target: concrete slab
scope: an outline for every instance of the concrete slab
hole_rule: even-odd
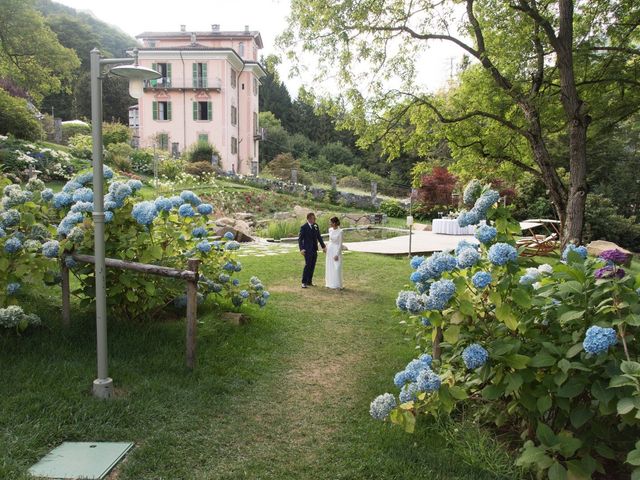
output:
[[[477,242],[474,236],[468,235],[450,235],[436,234],[430,231],[417,231],[412,234],[411,243],[411,250],[412,254],[431,253],[438,251],[450,251],[454,250],[458,243],[464,239],[471,242]],[[409,235],[405,235],[382,240],[345,243],[345,246],[351,251],[391,255],[409,254]]]

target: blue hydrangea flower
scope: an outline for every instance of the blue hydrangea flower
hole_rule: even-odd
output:
[[[56,209],[60,209],[71,204],[73,202],[73,198],[70,194],[63,192],[58,192],[53,197],[53,204]]]
[[[110,194],[108,194],[104,196],[103,203],[104,210],[113,210],[117,208],[118,208],[118,204],[113,200],[113,196]]]
[[[195,237],[200,238],[205,237],[207,236],[207,232],[206,228],[205,228],[201,226],[194,228],[192,231],[192,235]]]
[[[416,383],[410,383],[405,385],[404,385],[399,395],[400,403],[404,403],[416,400],[417,396],[420,392]]]
[[[416,271],[417,272],[412,272],[412,274],[410,276],[410,281],[414,283],[416,283],[421,282],[422,278],[422,274],[421,273]]]
[[[423,326],[427,327],[431,326],[431,324],[430,320],[426,317],[420,317],[420,321]]]
[[[109,180],[113,178],[114,173],[112,169],[106,165],[103,165],[103,177],[105,180]]]
[[[414,270],[418,268],[423,262],[425,259],[425,257],[423,256],[413,256],[411,260],[410,261],[410,265]]]
[[[15,237],[10,237],[6,242],[4,246],[4,250],[8,253],[13,254],[18,252],[22,247],[22,243],[19,239]]]
[[[20,290],[21,286],[21,284],[16,282],[12,282],[7,285],[6,289],[7,295],[12,296],[16,294]]]
[[[6,233],[4,229],[0,227],[0,238],[4,238],[6,235]]]
[[[419,294],[428,294],[431,283],[432,282],[422,282],[422,281],[415,284],[415,287]]]
[[[516,262],[517,260],[518,252],[513,246],[506,243],[496,243],[489,248],[488,255],[489,260],[495,265],[504,265],[509,262]]]
[[[482,219],[486,217],[486,213],[493,205],[499,201],[500,197],[499,193],[494,190],[485,190],[476,201],[473,208],[478,214],[479,219]]]
[[[450,279],[443,279],[433,283],[431,286],[425,307],[429,310],[436,310],[440,311],[445,309],[447,304],[455,293],[456,289],[455,284]]]
[[[479,245],[475,242],[471,242],[465,239],[459,241],[457,245],[455,250],[455,254],[456,256],[460,254],[464,249],[469,249],[469,248],[477,251],[479,247]]]
[[[78,183],[82,185],[86,185],[88,183],[92,182],[93,178],[93,173],[91,172],[87,172],[77,176],[74,180]]]
[[[241,262],[237,261],[235,265],[235,272],[239,272],[242,271],[242,266]]]
[[[231,232],[226,232],[223,237],[228,240],[233,240],[235,237],[235,235]]]
[[[93,202],[88,202],[80,201],[76,203],[71,207],[71,212],[92,212],[94,207]]]
[[[482,190],[482,185],[479,180],[473,179],[468,183],[463,192],[463,200],[464,204],[469,206],[473,205],[480,195]]]
[[[53,189],[47,188],[43,190],[42,190],[40,194],[43,201],[48,202],[53,199],[54,194],[52,190]]]
[[[206,203],[202,203],[197,206],[197,211],[202,215],[208,215],[212,213],[213,209],[212,205]]]
[[[193,193],[192,191],[186,190],[182,192],[181,192],[180,196],[183,201],[195,206],[196,206],[200,205],[201,201],[198,196]]]
[[[579,255],[584,259],[586,259],[587,255],[587,251],[586,247],[582,246],[577,246],[573,244],[568,244],[565,248],[562,254],[562,260],[567,260],[569,252],[573,251]]]
[[[617,342],[617,336],[615,330],[612,328],[605,328],[597,326],[592,326],[587,329],[585,338],[583,342],[583,347],[586,352],[593,355],[597,355],[607,351],[609,347],[614,346]]]
[[[241,247],[240,246],[239,242],[234,241],[230,241],[225,245],[225,249],[228,250],[237,250]]]
[[[405,311],[407,308],[407,299],[408,299],[410,295],[415,295],[415,293],[411,291],[405,290],[399,292],[396,301],[396,305],[398,309]]]
[[[169,198],[169,199],[174,207],[176,208],[181,206],[184,202],[180,196],[173,196]]]
[[[114,216],[114,213],[110,211],[106,211],[104,212],[105,218],[105,223],[109,223],[113,220]]]
[[[399,388],[403,387],[406,383],[410,381],[408,373],[404,370],[403,370],[396,373],[393,381],[395,386]]]
[[[240,296],[236,295],[235,294],[232,298],[232,302],[234,306],[239,307],[242,305],[244,300]]]
[[[65,265],[69,268],[75,268],[78,264],[76,260],[70,255],[65,255],[64,258]]]
[[[136,179],[132,179],[127,182],[127,185],[131,188],[132,192],[135,192],[141,189],[143,185],[141,181]]]
[[[233,279],[232,284],[235,286],[239,286],[240,282],[239,279]]]
[[[477,211],[473,209],[469,211],[464,211],[459,215],[457,219],[458,225],[462,228],[472,225],[476,225],[480,219]]]
[[[170,211],[173,207],[174,206],[171,200],[167,198],[163,197],[157,197],[154,202],[157,210],[160,212],[161,211],[166,211],[166,212]]]
[[[134,205],[132,211],[131,216],[135,219],[137,223],[147,226],[152,224],[154,219],[157,217],[158,213],[154,202],[150,201],[144,201]]]
[[[60,223],[56,232],[60,235],[68,235],[73,227],[84,220],[82,213],[78,212],[69,212],[63,219]]]
[[[64,186],[62,190],[62,192],[70,194],[81,188],[83,188],[82,184],[79,183],[74,180],[69,180]]]
[[[195,212],[190,204],[186,203],[179,207],[178,214],[182,217],[191,217],[195,216]]]
[[[435,252],[419,266],[417,270],[422,276],[420,281],[425,281],[431,279],[439,279],[443,273],[449,271],[454,271],[457,267],[457,260],[453,255],[443,252]]]
[[[266,299],[270,298],[270,293],[266,290],[262,292],[262,297]]]
[[[380,395],[373,400],[370,405],[370,414],[372,418],[382,421],[386,419],[390,412],[397,406],[395,397],[389,393],[384,393],[386,394]]]
[[[462,353],[462,357],[465,364],[467,368],[472,370],[480,367],[485,364],[489,357],[488,352],[481,345],[477,344],[472,344],[465,348]]]
[[[93,202],[93,192],[91,189],[84,187],[78,189],[73,192],[72,198],[74,202]]]
[[[436,391],[440,388],[441,384],[441,380],[439,376],[429,368],[430,369],[424,369],[419,375],[416,381],[417,388],[423,392],[431,392]]]
[[[412,381],[416,381],[421,372],[426,369],[431,367],[429,362],[418,359],[414,359],[409,362],[406,366],[404,371],[405,371],[408,380]]]
[[[128,184],[116,181],[112,183],[109,187],[109,194],[111,195],[110,199],[115,202],[118,208],[122,207],[124,205],[124,201],[133,193],[131,188]]]
[[[217,283],[213,282],[212,281],[209,285],[209,287],[213,292],[218,293],[222,291],[223,287],[223,286]]]
[[[457,260],[457,264],[460,269],[470,268],[476,264],[480,261],[480,255],[478,251],[474,249],[470,248],[466,248],[458,255]]]
[[[196,247],[199,251],[203,253],[207,253],[211,251],[211,245],[207,240],[203,240],[196,245]]]
[[[42,248],[42,252],[45,257],[50,258],[56,258],[59,253],[59,242],[55,240],[51,240],[43,244]]]
[[[226,283],[229,281],[230,277],[228,274],[223,274],[225,273],[221,274],[220,274],[218,278],[221,283]]]
[[[475,287],[479,289],[483,289],[491,283],[492,279],[491,273],[484,271],[480,271],[473,275],[472,282]]]
[[[15,226],[20,223],[21,217],[20,213],[14,209],[10,209],[0,214],[0,225],[5,229],[9,227]]]
[[[433,360],[432,356],[429,354],[426,353],[419,356],[418,359],[420,362],[428,367],[431,367]]]
[[[235,267],[234,265],[231,261],[227,261],[223,267],[224,270],[231,271],[235,271]]]
[[[494,227],[487,225],[483,225],[478,227],[475,232],[475,236],[480,242],[484,244],[488,244],[494,240],[497,235],[497,231]]]
[[[243,299],[247,299],[249,296],[249,292],[246,290],[241,290],[239,293],[239,294]]]
[[[84,229],[81,227],[75,226],[77,227],[72,228],[68,236],[68,239],[72,242],[78,244],[82,242],[84,238]]]
[[[537,282],[541,275],[540,271],[536,268],[527,268],[525,274],[521,276],[519,280],[519,284],[524,285],[532,285]]]
[[[636,292],[640,297],[640,288],[638,288],[637,290],[636,288]]]

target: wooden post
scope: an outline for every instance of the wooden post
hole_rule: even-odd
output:
[[[186,330],[186,364],[189,369],[193,369],[195,365],[196,355],[196,339],[197,305],[197,295],[198,269],[200,260],[196,259],[188,259],[188,270],[194,273],[194,278],[187,281],[187,307]]]
[[[70,282],[69,269],[63,260],[61,263],[61,273],[62,279],[61,283],[62,291],[62,318],[64,326],[70,326]]]

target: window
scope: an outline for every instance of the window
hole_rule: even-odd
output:
[[[147,41],[147,44],[149,48],[155,48],[156,46],[156,41],[154,40],[151,40]]]
[[[253,128],[254,134],[255,136],[259,135],[259,131],[258,114],[255,112],[253,112]]]
[[[163,121],[171,120],[171,102],[167,101],[154,101],[152,105],[152,114],[153,120],[159,120]]]
[[[231,87],[235,89],[237,85],[237,74],[235,70],[233,69],[231,69],[231,74],[230,78],[231,82]]]
[[[244,57],[245,51],[244,42],[240,42],[239,45],[239,53],[240,57]]]
[[[238,152],[238,142],[236,137],[232,137],[231,140],[231,154],[237,154]]]
[[[258,82],[257,78],[254,77],[253,82],[253,91],[254,95],[258,96]]]
[[[231,106],[231,124],[233,125],[237,125],[237,109],[235,106]]]
[[[158,79],[151,80],[150,85],[155,88],[160,87],[169,88],[171,85],[171,63],[152,63],[152,69],[160,73],[162,77]]]
[[[207,88],[207,63],[193,63],[193,88]]]
[[[168,150],[169,146],[169,135],[166,133],[160,133],[158,134],[157,135],[157,147],[161,149],[162,150]]]
[[[208,143],[209,141],[209,139],[208,134],[204,133],[206,134],[199,134],[198,137],[198,143]]]
[[[208,121],[212,120],[212,102],[202,101],[193,102],[193,119],[200,121]]]

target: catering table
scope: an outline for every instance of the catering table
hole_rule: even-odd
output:
[[[475,231],[475,226],[471,225],[463,228],[458,225],[457,219],[448,219],[445,218],[441,219],[433,219],[432,224],[432,233],[451,235],[474,235]]]

